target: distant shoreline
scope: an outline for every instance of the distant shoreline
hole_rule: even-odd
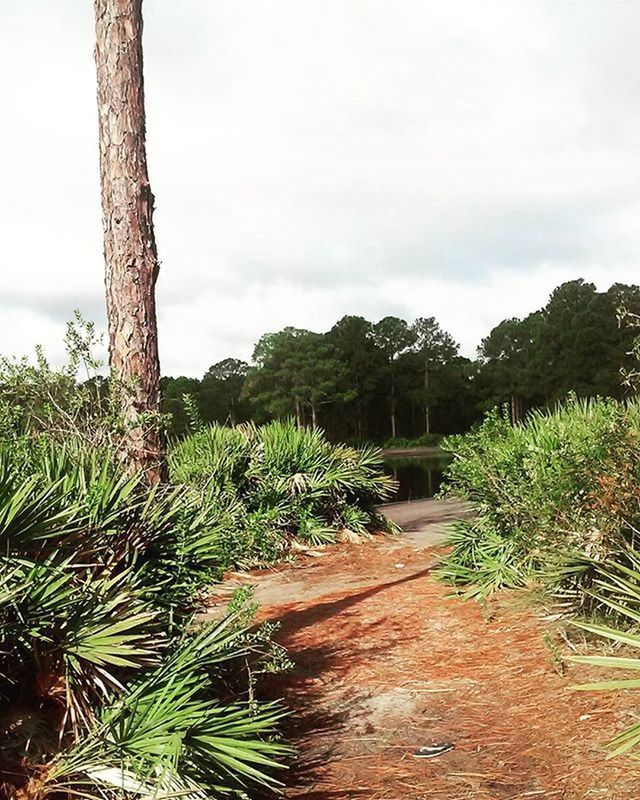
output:
[[[443,454],[447,452],[438,446],[403,448],[383,448],[382,453],[384,457],[406,457],[435,456]]]

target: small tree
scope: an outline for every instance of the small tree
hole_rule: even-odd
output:
[[[457,354],[458,346],[451,336],[441,328],[434,317],[428,318],[417,318],[413,324],[412,329],[414,333],[416,350],[422,358],[424,367],[423,374],[423,391],[425,422],[424,431],[428,436],[431,432],[431,405],[433,398],[433,388],[431,379],[433,370],[443,365]]]
[[[373,326],[373,337],[376,344],[383,353],[386,360],[389,390],[389,401],[390,427],[391,437],[396,439],[397,431],[396,413],[397,409],[396,363],[399,356],[407,351],[416,342],[416,334],[403,319],[391,316],[386,316]]]
[[[289,327],[279,332],[264,335],[255,347],[253,359],[256,366],[250,371],[246,386],[246,396],[268,416],[282,417],[294,414],[299,428],[305,423],[305,409],[310,412],[312,428],[318,427],[318,412],[321,407],[344,398],[345,394],[339,388],[345,374],[345,368],[337,356],[336,349],[326,335]]]
[[[113,389],[119,392],[124,430],[121,439],[123,455],[133,470],[143,470],[150,481],[157,481],[165,475],[164,437],[159,424],[160,397],[160,380],[155,299],[155,287],[159,267],[152,218],[154,200],[150,187],[146,160],[142,41],[142,0],[95,0],[97,91],[99,122],[100,165],[104,244],[106,297],[109,334],[109,358]]]

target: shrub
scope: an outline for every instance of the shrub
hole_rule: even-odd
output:
[[[180,794],[203,798],[243,792],[249,784],[275,785],[273,771],[287,750],[273,738],[282,709],[251,700],[247,664],[260,665],[271,657],[263,636],[248,631],[242,611],[231,612],[217,625],[195,626],[193,621],[198,581],[171,581],[178,559],[202,544],[200,522],[184,489],[148,490],[138,476],[125,476],[109,458],[74,445],[62,449],[46,441],[41,448],[39,467],[26,475],[13,447],[0,449],[0,688],[4,705],[0,742],[4,758],[0,778],[7,793],[40,800],[61,793],[113,799],[124,796],[164,797]]]
[[[581,401],[572,399],[552,412],[534,412],[522,426],[512,426],[506,416],[497,411],[490,413],[482,425],[470,434],[446,439],[442,446],[453,454],[453,459],[446,471],[450,492],[471,501],[479,515],[476,521],[462,523],[479,556],[479,563],[469,568],[467,547],[459,540],[453,540],[453,550],[445,561],[443,575],[462,574],[461,568],[467,568],[468,579],[482,578],[483,540],[488,550],[503,543],[502,556],[522,574],[545,567],[550,558],[578,553],[601,560],[621,550],[632,537],[640,519],[639,491],[640,485],[640,404],[598,399]],[[503,584],[498,575],[495,586]]]
[[[473,521],[457,521],[447,539],[453,550],[451,554],[443,559],[437,571],[438,578],[453,585],[467,587],[463,593],[466,598],[483,599],[499,588],[519,588],[524,586],[530,570],[529,557],[523,548],[519,548],[517,542],[500,536],[481,516]]]
[[[640,401],[623,403],[600,399],[570,402],[549,413],[536,412],[521,426],[512,426],[505,415],[495,411],[471,434],[446,440],[443,446],[455,455],[448,469],[449,490],[472,502],[478,515],[457,525],[451,537],[452,550],[440,566],[441,577],[451,583],[464,586],[467,596],[483,597],[500,586],[519,587],[532,575],[552,586],[581,618],[572,623],[591,636],[603,637],[613,648],[625,647],[623,654],[573,655],[567,660],[623,672],[624,677],[578,686],[574,689],[605,691],[640,688],[640,681],[628,673],[639,674],[640,660],[634,653],[640,646],[637,626],[640,621],[640,552],[637,539],[640,528]],[[631,750],[640,745],[640,725],[634,724],[609,743],[614,756]]]
[[[411,438],[399,437],[388,438],[381,446],[385,449],[405,449],[429,447],[437,447],[444,437],[440,434],[431,433],[433,434],[424,434],[418,437]]]
[[[202,428],[173,446],[170,455],[170,468],[173,481],[187,486],[212,520],[225,520],[225,526],[218,525],[217,556],[222,564],[247,564],[271,561],[283,554],[293,537],[314,545],[331,542],[342,527],[361,533],[381,529],[389,524],[375,511],[376,504],[390,499],[397,488],[395,482],[382,472],[382,456],[378,449],[370,447],[359,450],[343,445],[330,444],[320,430],[298,429],[293,422],[273,422],[260,427],[246,424],[233,428],[218,425]]]
[[[365,532],[385,525],[374,504],[391,496],[396,484],[382,473],[380,452],[329,445],[319,431],[296,430],[292,424],[202,428],[171,450],[172,485],[149,489],[140,476],[125,474],[117,458],[119,424],[114,391],[90,373],[98,364],[90,353],[94,329],[78,317],[68,330],[68,365],[53,371],[40,353],[36,363],[0,360],[0,693],[3,703],[0,730],[0,793],[26,800],[79,796],[112,800],[128,797],[248,798],[247,791],[278,786],[276,774],[290,750],[279,742],[277,728],[284,709],[255,700],[256,675],[288,666],[284,652],[270,641],[274,625],[252,626],[252,606],[244,597],[235,598],[222,621],[207,626],[195,622],[201,596],[226,566],[278,559],[293,536],[314,545],[331,541],[342,526]],[[87,382],[77,383],[79,365],[87,367]]]

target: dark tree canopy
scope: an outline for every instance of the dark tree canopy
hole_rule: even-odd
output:
[[[164,378],[165,410],[172,414],[174,433],[181,434],[189,425],[182,395],[191,394],[204,421],[233,422],[293,417],[301,424],[322,426],[332,439],[385,441],[391,437],[416,437],[465,431],[482,417],[483,412],[496,405],[508,406],[514,423],[522,419],[530,409],[553,404],[571,392],[579,396],[603,395],[622,398],[628,390],[621,381],[621,370],[638,369],[632,351],[637,330],[619,322],[621,308],[640,316],[640,288],[615,283],[607,292],[598,292],[594,285],[578,279],[556,287],[545,306],[522,319],[509,316],[493,328],[480,343],[476,361],[461,356],[455,339],[432,317],[420,317],[411,323],[390,315],[374,323],[359,316],[344,316],[325,334],[291,327],[263,335],[255,347],[251,365],[231,357],[217,363],[199,380],[187,378]]]

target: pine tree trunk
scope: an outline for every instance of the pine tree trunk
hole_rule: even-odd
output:
[[[298,429],[302,428],[302,419],[301,408],[299,398],[296,397],[295,400],[296,425]]]
[[[425,433],[428,437],[430,433],[431,424],[430,419],[429,390],[429,360],[427,359],[425,363],[424,382],[425,404]]]
[[[100,162],[107,311],[109,331],[109,355],[112,383],[119,393],[125,432],[121,441],[123,455],[132,470],[143,470],[151,482],[162,479],[166,474],[164,438],[157,421],[161,398],[155,299],[155,286],[158,274],[158,262],[152,217],[154,200],[150,187],[146,162],[142,43],[142,0],[94,0],[96,24],[96,42],[97,92],[99,119]]]
[[[390,407],[391,436],[392,438],[396,439],[396,407],[395,386],[392,384],[391,390]]]
[[[317,415],[316,406],[313,404],[311,404],[312,420],[312,425],[313,429],[317,429]]]
[[[520,423],[522,418],[522,402],[520,397],[512,393],[510,402],[511,410],[511,421],[514,426]]]

